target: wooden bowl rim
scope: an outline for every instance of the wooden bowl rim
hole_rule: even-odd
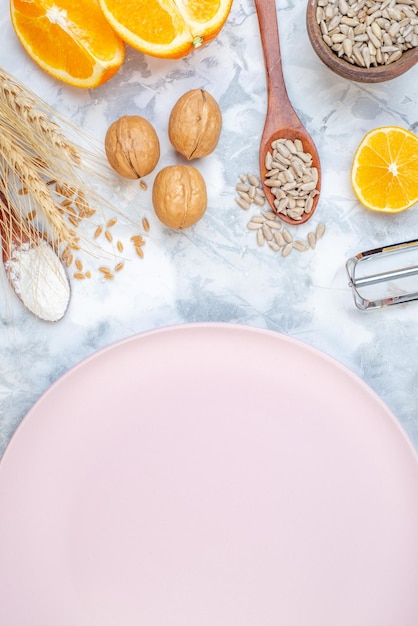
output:
[[[317,0],[308,0],[306,15],[306,24],[308,36],[314,50],[323,63],[340,76],[355,81],[373,83],[381,82],[393,79],[401,75],[414,66],[418,61],[418,47],[405,51],[400,59],[389,65],[384,65],[368,68],[363,68],[359,66],[353,65],[343,59],[338,57],[328,46],[323,39],[320,27],[316,20],[316,16]]]

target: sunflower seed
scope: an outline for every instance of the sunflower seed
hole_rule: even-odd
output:
[[[269,247],[275,251],[281,250],[280,249],[280,245],[279,245],[274,241],[268,241],[267,244],[268,242]]]
[[[242,200],[243,200],[251,205],[252,199],[249,194],[243,191],[239,191],[238,194]]]
[[[316,244],[316,237],[315,233],[311,232],[309,232],[307,236],[307,240],[309,245],[312,249],[315,248]]]
[[[264,236],[262,230],[258,230],[256,234],[256,238],[258,246],[263,246],[265,242]]]
[[[265,222],[262,226],[262,230],[264,237],[267,241],[271,241],[273,238],[273,234],[270,228],[268,227],[266,223]]]
[[[265,222],[271,229],[276,230],[281,230],[282,226],[278,221],[269,219]]]
[[[291,252],[292,251],[293,245],[292,243],[288,243],[281,249],[282,253],[283,258],[284,257],[288,256]]]
[[[241,198],[235,198],[235,203],[236,201],[237,205],[241,207],[242,209],[247,210],[250,208],[250,203],[246,201]]]
[[[258,187],[260,186],[260,182],[256,176],[252,174],[248,174],[247,177],[247,179],[251,186]]]
[[[283,237],[287,243],[289,243],[293,242],[293,237],[290,232],[286,229],[283,229],[282,233],[283,235]]]
[[[273,235],[274,239],[279,246],[282,246],[286,245],[286,242],[284,238],[282,233],[278,231],[277,231],[273,233]]]
[[[299,251],[303,251],[307,250],[309,246],[308,245],[305,241],[301,240],[295,240],[293,243],[294,250],[295,249]]]
[[[315,234],[316,234],[317,239],[319,239],[324,235],[326,228],[324,223],[319,223],[316,228]]]
[[[252,220],[251,221],[247,223],[247,228],[250,230],[257,230],[262,229],[263,225],[263,223],[257,223]]]
[[[264,206],[266,200],[264,195],[259,194],[261,193],[256,193],[255,198],[254,196],[253,202],[254,204],[260,207]]]

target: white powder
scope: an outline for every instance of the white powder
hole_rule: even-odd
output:
[[[57,321],[63,317],[68,306],[70,295],[70,287],[65,270],[59,258],[50,245],[41,239],[38,245],[26,243],[14,247],[9,260],[5,264],[6,273],[16,293],[28,309],[38,317],[47,321]]]

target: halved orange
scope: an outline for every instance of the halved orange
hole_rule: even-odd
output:
[[[100,0],[101,7],[109,22],[122,39],[134,48],[148,55],[165,58],[177,58],[187,55],[192,49],[205,44],[214,38],[219,33],[229,14],[232,4],[232,0],[168,0]]]
[[[403,128],[395,126],[378,127],[366,134],[355,152],[351,174],[351,180],[354,191],[361,204],[367,208],[378,212],[395,213],[406,210],[418,202],[418,136]]]
[[[11,20],[18,38],[29,56],[44,70],[53,76],[71,85],[88,88],[98,86],[114,75],[123,62],[125,54],[125,44],[113,30],[104,16],[97,0],[11,0],[10,5]]]

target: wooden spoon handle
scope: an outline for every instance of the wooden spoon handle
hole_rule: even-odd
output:
[[[257,13],[266,70],[267,80],[268,97],[270,106],[291,108],[287,92],[283,75],[279,37],[276,3],[275,0],[254,0]]]

